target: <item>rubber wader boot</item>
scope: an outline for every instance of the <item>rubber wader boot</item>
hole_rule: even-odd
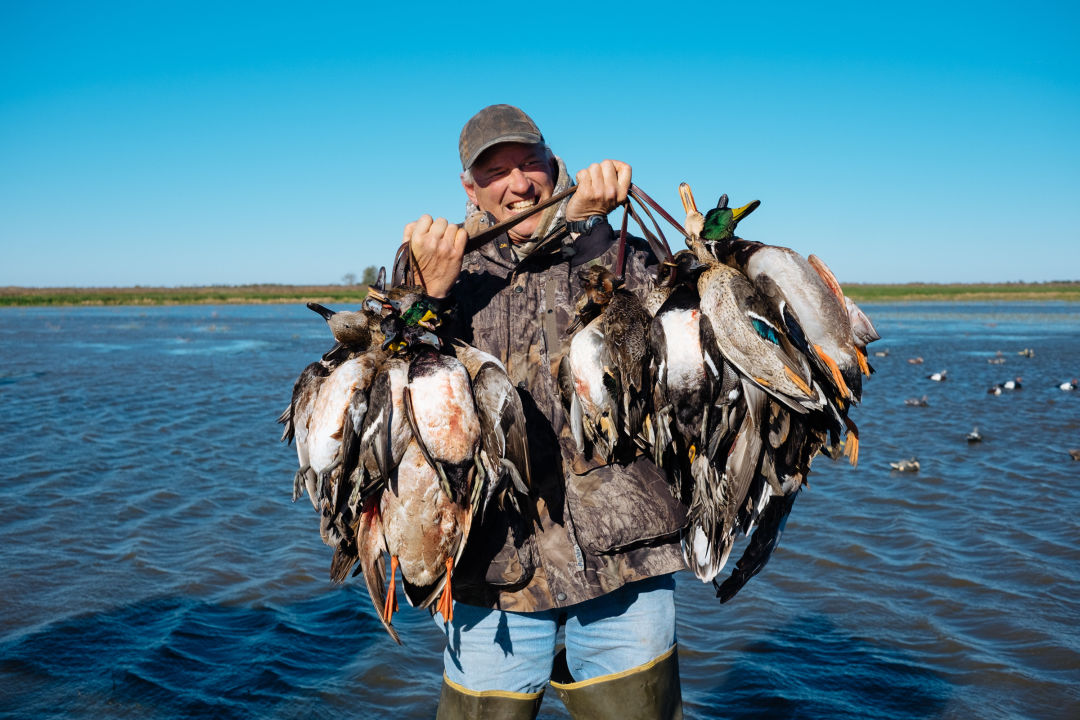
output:
[[[551,684],[574,720],[679,720],[683,718],[676,646],[669,651],[642,665],[625,671],[578,682],[558,682],[555,678],[563,673],[558,672],[558,660]],[[567,670],[564,677],[570,678]],[[565,657],[562,661],[565,668]]]
[[[503,691],[473,691],[449,680],[444,676],[436,720],[534,720],[539,710],[543,695],[543,690],[535,693],[519,693]]]

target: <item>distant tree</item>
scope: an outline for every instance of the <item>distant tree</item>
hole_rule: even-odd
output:
[[[374,285],[377,282],[378,270],[374,265],[368,266],[363,270],[362,284],[370,286]]]
[[[356,274],[351,272],[346,274],[342,277],[342,281],[344,285],[355,285],[357,278]]]

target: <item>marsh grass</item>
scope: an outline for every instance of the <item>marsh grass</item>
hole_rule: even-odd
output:
[[[167,287],[53,288],[0,287],[0,306],[67,306],[90,305],[165,305],[285,303],[315,301],[320,302],[358,302],[366,296],[366,285],[341,285],[307,286],[260,284],[256,285]]]
[[[366,295],[367,285],[324,285],[318,286],[259,284],[230,286],[71,288],[0,287],[0,306],[153,305],[299,303],[313,301],[328,303],[357,303]],[[1016,283],[940,284],[920,283],[898,284],[846,284],[843,291],[857,302],[966,301],[1080,301],[1080,281],[1058,281],[1042,283]]]
[[[1042,283],[994,283],[948,284],[915,283],[903,284],[844,284],[843,291],[856,302],[961,301],[1080,301],[1080,281],[1055,281]]]

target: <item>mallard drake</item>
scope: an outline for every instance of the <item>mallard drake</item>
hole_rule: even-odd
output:
[[[775,313],[783,322],[788,335],[805,356],[816,366],[823,387],[834,386],[838,402],[856,402],[861,394],[861,372],[870,373],[864,357],[857,349],[847,307],[810,263],[796,252],[787,248],[732,238],[721,242],[714,242],[710,247],[722,262],[741,271],[774,306]],[[707,214],[706,232],[709,226]]]

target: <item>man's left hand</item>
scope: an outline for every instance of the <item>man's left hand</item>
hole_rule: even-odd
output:
[[[590,165],[576,174],[578,189],[567,203],[566,216],[567,221],[583,220],[594,215],[607,215],[627,198],[631,181],[631,167],[625,163],[611,159]]]

